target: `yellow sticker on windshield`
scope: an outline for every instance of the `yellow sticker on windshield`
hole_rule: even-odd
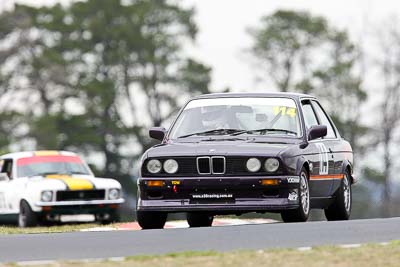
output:
[[[296,116],[296,108],[287,107],[283,106],[275,106],[274,108],[273,106],[274,115],[278,115],[279,113],[283,116],[287,116],[294,117]]]

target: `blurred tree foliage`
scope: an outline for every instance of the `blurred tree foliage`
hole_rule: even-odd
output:
[[[255,59],[257,64],[261,66],[263,78],[272,81],[275,87],[281,91],[296,91],[313,94],[319,96],[325,107],[344,137],[351,142],[357,155],[365,149],[362,137],[368,129],[360,122],[360,106],[368,97],[362,86],[362,80],[355,72],[359,53],[353,43],[349,40],[347,32],[338,30],[333,27],[322,17],[312,15],[306,12],[279,10],[272,14],[262,18],[258,26],[250,29],[249,32],[253,39],[253,45],[250,50]]]
[[[280,91],[286,92],[302,85],[304,91],[311,90],[305,84],[312,74],[313,70],[310,67],[312,56],[315,51],[327,37],[327,23],[325,19],[321,17],[314,17],[307,13],[292,11],[280,10],[271,15],[263,17],[257,27],[248,30],[254,40],[254,44],[251,50],[257,60],[265,69],[264,75],[271,79]],[[301,77],[295,77],[297,72],[301,72]]]
[[[182,48],[182,43],[194,41],[197,31],[193,18],[194,9],[184,8],[172,1],[160,0],[134,0],[130,1],[114,0],[89,0],[82,2],[74,2],[69,6],[34,7],[17,4],[14,10],[2,13],[0,17],[0,29],[1,57],[0,74],[2,95],[0,101],[7,102],[6,109],[1,112],[1,131],[0,146],[5,150],[14,135],[25,140],[31,140],[35,148],[71,150],[100,157],[105,162],[101,174],[108,177],[114,177],[124,180],[131,175],[133,163],[150,144],[147,135],[147,127],[162,125],[189,95],[209,92],[210,68],[186,56]],[[20,120],[18,132],[13,124],[16,117]]]
[[[386,208],[387,214],[396,214],[392,212],[394,207],[398,207],[399,204],[392,202],[397,196],[394,183],[399,181],[396,168],[398,168],[397,162],[398,154],[397,149],[399,137],[398,136],[398,131],[400,124],[400,37],[399,22],[396,18],[392,18],[383,25],[384,30],[379,33],[379,56],[376,62],[379,72],[382,78],[380,85],[381,100],[378,108],[380,116],[377,118],[376,137],[383,150],[383,167],[382,169],[384,185],[384,201],[388,204]]]

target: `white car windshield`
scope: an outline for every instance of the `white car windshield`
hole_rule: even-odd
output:
[[[72,175],[74,174],[91,175],[86,166],[80,159],[79,157],[73,156],[37,156],[29,157],[18,159],[17,164],[17,172],[19,177],[44,176],[54,174],[65,174]]]
[[[284,135],[298,137],[301,135],[301,131],[297,109],[295,101],[289,98],[275,97],[260,97],[256,98],[248,97],[240,98],[222,98],[200,99],[193,100],[188,103],[172,128],[169,137],[172,139],[206,135],[258,135],[279,136]]]

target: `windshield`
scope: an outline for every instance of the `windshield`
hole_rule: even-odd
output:
[[[190,101],[186,106],[171,130],[170,139],[183,138],[198,135],[235,135],[240,134],[263,135],[267,135],[271,136],[282,135],[299,137],[301,134],[297,108],[294,100],[287,98],[250,98],[245,97],[241,98],[226,98],[198,99]]]
[[[58,155],[56,156],[34,156],[30,157],[22,158],[17,161],[17,172],[19,177],[44,176],[54,174],[66,174],[70,175],[75,174],[91,175],[89,170],[79,157],[75,156],[68,156]]]

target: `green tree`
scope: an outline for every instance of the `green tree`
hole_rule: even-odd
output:
[[[255,60],[261,67],[264,78],[272,80],[275,88],[281,91],[296,91],[313,94],[319,97],[337,125],[342,135],[351,142],[357,155],[363,151],[364,145],[361,138],[366,132],[366,128],[360,121],[360,107],[368,96],[362,87],[362,81],[356,70],[359,53],[355,46],[349,39],[346,31],[340,31],[329,25],[325,18],[318,16],[314,16],[307,12],[279,10],[271,15],[262,18],[258,27],[251,28],[249,31],[254,41],[250,51]]]
[[[325,19],[321,17],[315,17],[306,12],[300,12],[284,10],[279,10],[273,14],[262,18],[258,27],[250,28],[249,33],[255,41],[250,51],[256,60],[263,68],[262,74],[271,79],[278,90],[285,92],[293,89],[312,74],[311,64],[313,60],[313,54],[315,51],[326,38],[328,25]],[[303,91],[307,91],[308,87],[303,87]],[[296,77],[300,71],[300,77]]]
[[[28,129],[24,137],[34,141],[37,148],[74,150],[89,155],[96,155],[104,161],[103,176],[121,178],[131,176],[133,163],[150,144],[146,128],[163,124],[186,99],[193,94],[206,93],[210,82],[210,68],[186,56],[181,43],[195,41],[197,28],[193,20],[193,9],[182,7],[173,1],[159,0],[148,1],[142,0],[127,1],[117,0],[89,0],[82,2],[73,2],[70,6],[32,7],[17,4],[14,10],[7,14],[8,33],[2,40],[6,41],[12,34],[20,36],[19,49],[10,49],[3,67],[14,58],[14,71],[8,72],[24,82],[25,87],[12,79],[10,86],[14,95],[23,94],[26,98],[20,103],[25,103],[23,115]],[[25,23],[22,28],[15,22],[22,13]]]
[[[400,124],[400,39],[399,22],[396,18],[392,18],[383,25],[382,30],[379,35],[379,41],[380,49],[379,58],[377,61],[377,66],[382,78],[381,81],[380,98],[378,109],[380,115],[377,119],[376,135],[378,140],[378,147],[382,148],[383,167],[379,170],[382,172],[384,188],[384,201],[386,205],[385,209],[387,217],[395,214],[396,203],[394,203],[395,195],[395,188],[397,175],[393,170],[397,167],[396,156],[398,141],[397,135]]]
[[[356,73],[356,69],[359,58],[359,52],[355,46],[349,39],[347,32],[331,29],[327,41],[328,53],[323,65],[317,70],[315,70],[309,83],[309,91],[319,97],[340,131],[341,135],[351,143],[356,156],[364,153],[369,141],[367,138],[361,138],[367,134],[369,129],[361,121],[362,116],[361,108],[367,99],[367,94],[363,87],[361,76]]]
[[[29,84],[25,78],[27,76],[32,77],[32,72],[28,73],[27,62],[35,52],[38,47],[39,43],[38,39],[29,34],[32,28],[33,22],[30,8],[16,5],[15,10],[11,11],[5,11],[0,14],[0,41],[1,45],[0,54],[0,101],[1,103],[0,116],[1,121],[0,128],[1,135],[0,140],[1,151],[8,151],[11,144],[16,142],[18,137],[23,138],[26,133],[26,120],[25,118],[35,105],[32,102],[33,98],[29,89]],[[27,102],[28,98],[32,100]]]

